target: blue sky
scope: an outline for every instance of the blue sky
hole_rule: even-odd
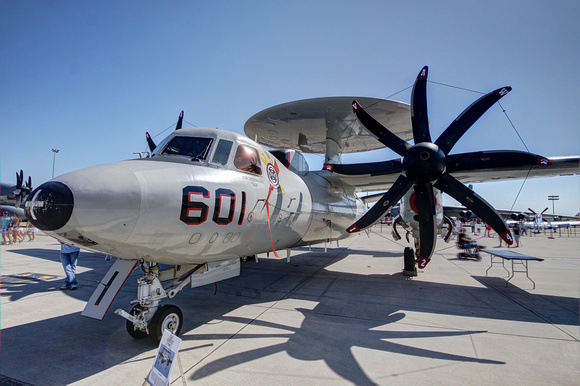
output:
[[[133,158],[133,152],[146,150],[145,131],[157,135],[175,123],[180,110],[185,110],[185,120],[195,126],[214,127],[241,132],[245,121],[255,113],[270,106],[299,99],[328,96],[354,96],[387,97],[411,85],[422,66],[430,65],[430,80],[484,93],[508,84],[514,90],[500,102],[530,151],[547,156],[580,154],[580,78],[578,67],[580,60],[580,1],[521,1],[275,1],[33,1],[0,1],[0,126],[2,141],[0,178],[4,182],[15,182],[15,171],[22,169],[32,177],[35,186],[51,178],[54,147],[61,151],[56,155],[56,175],[92,165]],[[560,195],[555,205],[556,213],[573,214],[579,212],[579,177],[528,180],[516,201],[522,182],[477,184],[474,189],[497,208],[519,210],[552,208],[547,195]],[[499,106],[493,106],[455,146],[453,153],[490,149],[526,149]],[[435,139],[464,108],[478,98],[478,94],[429,82],[428,97],[432,135]],[[345,159],[359,162],[395,158],[395,154],[387,150]],[[321,168],[322,157],[309,157],[312,169]],[[395,95],[393,99],[409,102],[410,90]],[[168,131],[156,138],[158,143]]]

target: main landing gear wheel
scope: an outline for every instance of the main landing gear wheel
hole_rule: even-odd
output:
[[[126,327],[128,334],[132,337],[136,339],[143,339],[149,336],[149,334],[145,331],[135,328],[134,324],[131,321],[127,320],[126,323]],[[142,308],[138,305],[137,304],[130,312],[130,314],[136,317],[142,313]]]
[[[183,319],[182,311],[178,307],[171,305],[160,306],[153,316],[149,325],[150,338],[158,345],[163,335],[164,330],[168,330],[175,335],[179,334],[182,327]]]

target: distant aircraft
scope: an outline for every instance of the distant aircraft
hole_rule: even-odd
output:
[[[29,176],[28,181],[24,182],[23,172],[21,169],[20,173],[16,173],[17,181],[16,186],[8,183],[0,183],[0,213],[6,212],[11,215],[17,213],[22,219],[26,219],[24,210],[21,205],[32,189],[32,181]]]
[[[548,210],[548,208],[544,209],[541,213],[537,213],[528,207],[528,212],[523,212],[498,209],[497,212],[506,220],[507,224],[511,226],[517,223],[525,225],[529,228],[539,230],[539,229],[558,228],[580,226],[580,220],[578,216],[551,215],[551,217],[542,215]],[[456,206],[443,206],[445,216],[453,217],[467,220],[468,219],[478,218],[477,215],[464,207]]]
[[[552,217],[544,217],[544,213],[549,209],[545,208],[542,212],[538,213],[530,208],[527,209],[532,213],[531,214],[523,213],[516,215],[510,215],[510,219],[514,222],[521,222],[529,228],[537,230],[549,228],[556,228],[576,226],[580,226],[580,221],[577,217],[552,215]]]
[[[436,141],[432,142],[428,126],[426,93],[427,71],[425,66],[414,84],[411,104],[372,98],[324,98],[295,101],[267,109],[250,118],[243,127],[249,138],[229,131],[205,128],[182,128],[182,114],[174,132],[158,145],[147,137],[152,153],[144,158],[96,166],[65,174],[42,184],[29,194],[25,207],[27,217],[37,227],[58,240],[118,258],[95,291],[82,314],[101,320],[124,282],[137,266],[145,273],[138,280],[138,293],[130,312],[119,309],[116,313],[125,318],[128,333],[135,338],[150,337],[158,343],[165,328],[178,335],[184,320],[178,307],[162,304],[163,299],[172,298],[187,285],[198,286],[240,275],[240,257],[287,250],[288,259],[292,248],[343,239],[376,223],[401,199],[401,221],[412,230],[416,246],[405,250],[405,270],[416,272],[416,265],[423,269],[433,253],[437,230],[442,225],[441,190],[448,193],[487,222],[511,245],[512,237],[504,220],[490,205],[463,184],[492,180],[577,174],[579,157],[548,158],[529,153],[513,151],[484,151],[472,153],[449,154],[455,143],[488,108],[509,91],[509,87],[500,88],[482,97],[465,110]],[[340,163],[341,154],[385,147],[393,148],[403,158],[373,163],[348,165]],[[324,170],[310,171],[301,151],[325,153]],[[387,190],[367,213],[355,192]],[[259,144],[278,149],[269,151]],[[416,144],[405,142],[413,136]],[[159,264],[171,265],[163,270]]]
[[[548,210],[547,206],[542,212],[538,213],[529,208],[528,209],[533,216],[529,215],[526,213],[514,214],[510,214],[509,219],[515,222],[522,222],[526,225],[530,226],[533,228],[538,229],[542,228],[542,224],[543,220],[542,215]],[[528,221],[533,218],[533,221]]]
[[[0,204],[0,213],[2,214],[6,213],[10,216],[13,216],[14,214],[18,214],[21,219],[26,220],[24,208],[17,208],[11,205],[8,205]]]

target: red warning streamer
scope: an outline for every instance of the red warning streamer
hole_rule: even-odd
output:
[[[269,208],[269,200],[272,190],[273,192],[274,187],[270,186],[269,192],[265,203],[267,211],[267,216],[268,224],[270,235],[271,243],[273,251],[274,254],[276,258],[279,258],[279,255],[278,255],[274,245],[272,234],[272,233]]]

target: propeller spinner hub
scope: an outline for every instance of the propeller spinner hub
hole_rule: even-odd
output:
[[[410,148],[404,156],[402,168],[408,178],[417,184],[432,182],[436,180],[445,172],[446,164],[446,157],[444,153],[436,144],[428,142],[423,142],[415,145]]]

